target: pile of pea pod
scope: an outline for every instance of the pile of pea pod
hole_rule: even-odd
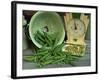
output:
[[[80,56],[71,55],[71,54],[67,52],[63,52],[62,49],[65,44],[64,43],[64,42],[59,45],[55,45],[56,43],[56,39],[52,38],[51,39],[51,35],[50,37],[45,31],[44,34],[42,34],[39,32],[38,31],[35,37],[35,39],[41,43],[43,46],[44,44],[44,46],[36,50],[34,54],[30,56],[24,56],[24,60],[27,61],[31,62],[36,63],[36,66],[39,67],[43,67],[47,65],[54,64],[72,64],[70,65],[75,66],[74,61],[80,58],[78,57]]]

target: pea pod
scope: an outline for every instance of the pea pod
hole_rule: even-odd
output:
[[[49,35],[45,32],[44,33],[44,34],[49,42],[50,46],[54,45],[52,44],[52,40]]]
[[[54,60],[51,59],[51,60],[46,61],[41,64],[44,65],[52,64]]]
[[[35,54],[37,55],[44,55],[48,53],[48,51],[44,51],[42,52]]]
[[[31,62],[35,60],[35,57],[33,56],[24,56],[24,58],[22,58],[26,61],[30,61],[28,62],[32,61]]]
[[[53,53],[61,51],[63,46],[65,45],[63,44],[59,45],[58,46],[54,48],[54,52]]]
[[[41,34],[43,33],[40,33],[38,30],[36,36],[41,40],[44,42],[45,42],[44,37],[45,36]]]
[[[52,63],[54,64],[55,62],[55,64],[60,62],[61,61],[65,59],[66,58],[61,57],[63,58],[57,60]]]
[[[35,40],[42,45],[44,45],[44,43],[36,36],[35,35]]]
[[[43,60],[50,55],[48,52],[47,54],[43,56],[40,60],[41,62]]]
[[[45,32],[44,31],[45,40],[48,45],[48,46],[52,46],[52,40],[49,38],[47,33]]]

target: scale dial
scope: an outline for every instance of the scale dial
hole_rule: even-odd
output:
[[[84,36],[86,30],[85,25],[80,19],[73,19],[69,21],[67,29],[68,34],[71,34],[69,35],[76,39],[81,37]]]

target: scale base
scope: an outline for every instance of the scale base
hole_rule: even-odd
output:
[[[74,44],[66,43],[66,44],[63,48],[63,50],[64,52],[69,53],[73,55],[80,56],[84,56],[85,54],[86,45]]]

